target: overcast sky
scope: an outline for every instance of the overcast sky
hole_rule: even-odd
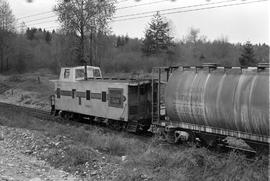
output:
[[[247,3],[257,1],[255,0],[173,0],[143,0],[139,1],[131,0],[118,0],[120,3],[115,4],[117,8],[122,7],[128,7],[130,8],[121,9],[117,10],[115,16],[125,16],[121,19],[131,18],[128,15],[136,13],[142,13],[150,11],[155,11],[174,8],[179,8],[169,11],[161,11],[161,14],[170,12],[174,12],[171,14],[164,15],[170,22],[172,28],[173,36],[177,39],[182,39],[191,27],[200,29],[200,35],[205,35],[208,39],[213,40],[222,37],[227,37],[229,41],[233,43],[250,41],[253,43],[265,43],[269,44],[270,40],[269,39],[270,24],[269,15],[269,1],[265,1],[247,4],[202,10],[194,10],[200,8],[204,8],[216,6],[222,6],[232,4]],[[25,21],[27,26],[44,28],[51,30],[57,27],[58,23],[56,22],[57,18],[54,14],[50,13],[46,14],[31,16],[33,14],[51,11],[53,7],[57,2],[56,0],[35,0],[31,3],[28,3],[27,0],[7,0],[11,7],[16,18],[19,18],[19,22]],[[117,35],[124,35],[128,34],[131,37],[135,37],[142,38],[147,25],[151,18],[151,16],[139,19],[132,19],[121,21],[111,22],[112,32]],[[212,5],[202,6],[196,6],[200,4],[209,4],[212,3]],[[139,5],[143,4],[145,5],[134,7],[129,7],[130,6]],[[187,6],[191,6],[193,7],[178,9],[181,7],[185,7]],[[137,16],[146,16],[152,14],[143,14]]]

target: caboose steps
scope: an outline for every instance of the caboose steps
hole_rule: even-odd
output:
[[[134,120],[130,120],[127,125],[127,128],[126,128],[128,132],[137,132],[138,125],[138,121]]]

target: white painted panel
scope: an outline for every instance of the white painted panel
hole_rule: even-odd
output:
[[[58,88],[62,90],[72,91],[71,90],[76,88],[76,92],[80,91],[81,92],[85,92],[90,89],[91,93],[100,93],[104,90],[108,95],[108,88],[118,88],[123,89],[123,94],[126,99],[123,104],[123,108],[108,107],[108,96],[106,102],[104,102],[100,99],[94,99],[86,100],[86,98],[81,98],[81,105],[79,105],[79,98],[75,96],[74,100],[71,96],[61,96],[60,100],[56,98],[56,109],[61,110],[74,112],[83,114],[90,115],[112,119],[120,120],[121,119],[127,122],[128,118],[128,83],[118,83],[94,80],[94,81],[89,80],[87,81],[67,82],[57,81],[55,89]]]

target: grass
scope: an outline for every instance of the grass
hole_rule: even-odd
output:
[[[15,114],[6,110],[3,111],[0,111],[0,125],[3,125],[11,127],[23,128],[43,132],[47,137],[55,138],[59,136],[59,135],[64,136],[72,140],[72,143],[69,143],[62,145],[64,152],[60,153],[58,147],[53,147],[48,150],[41,155],[41,158],[48,161],[49,163],[57,168],[62,168],[67,171],[74,172],[83,169],[79,168],[84,165],[88,160],[88,162],[93,160],[93,158],[97,159],[101,156],[96,153],[100,152],[111,157],[119,157],[139,150],[137,149],[132,149],[133,145],[143,145],[139,140],[121,137],[122,133],[117,134],[111,133],[103,133],[100,129],[96,128],[92,128],[91,130],[86,130],[81,127],[68,126],[54,122],[48,122],[37,119],[29,116],[23,113],[18,112]],[[41,142],[40,145],[48,143]]]
[[[126,135],[126,133],[119,133],[105,132],[101,129],[97,128],[91,128],[88,131],[81,127],[69,126],[53,122],[48,122],[33,118],[19,112],[16,115],[5,110],[0,112],[0,124],[12,127],[17,127],[40,131],[53,140],[60,140],[64,135],[69,141],[63,141],[57,146],[51,146],[39,156],[57,168],[61,168],[72,173],[78,172],[82,174],[87,170],[87,165],[95,162],[105,155],[109,158],[109,161],[120,163],[119,173],[115,180],[155,180],[159,181],[168,180],[224,180],[268,180],[268,159],[267,155],[262,158],[251,161],[246,159],[244,155],[239,154],[232,152],[222,155],[208,150],[204,148],[199,148],[164,144],[153,138],[152,142],[148,143]],[[127,156],[127,161],[121,161],[121,156]],[[41,146],[48,143],[42,142],[38,143]]]
[[[144,175],[155,180],[214,180],[268,180],[268,173],[266,157],[262,159],[253,161],[247,161],[243,155],[240,155],[233,152],[221,156],[206,149],[202,148],[199,149],[194,147],[184,149],[153,147],[140,156],[136,156],[125,164],[125,168],[117,179],[122,180],[135,180],[143,175]],[[136,167],[136,172],[130,172]]]

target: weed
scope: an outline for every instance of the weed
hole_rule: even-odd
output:
[[[157,138],[153,138],[152,142],[144,142],[134,138],[126,137],[125,134],[100,131],[100,129],[94,128],[87,130],[81,127],[68,126],[53,122],[47,122],[33,118],[19,112],[15,114],[10,110],[0,111],[0,124],[9,126],[44,131],[48,137],[56,137],[60,135],[66,136],[73,141],[67,145],[64,145],[62,151],[55,147],[50,148],[47,152],[43,153],[42,158],[45,159],[54,166],[63,168],[67,171],[73,172],[78,171],[83,171],[85,162],[92,162],[98,157],[96,149],[112,157],[127,156],[127,161],[121,162],[122,168],[116,180],[268,180],[268,156],[252,161],[247,161],[245,156],[233,152],[221,155],[210,151],[204,148],[173,146],[158,141]]]

